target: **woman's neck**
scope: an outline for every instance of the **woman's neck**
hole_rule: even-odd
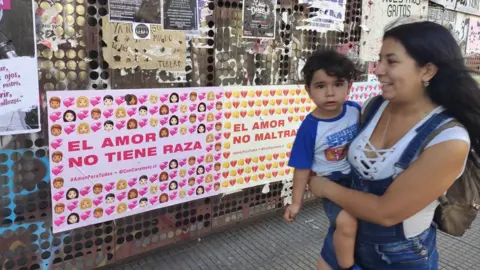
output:
[[[403,102],[392,100],[389,105],[389,110],[392,115],[395,115],[405,117],[416,115],[420,115],[424,116],[428,114],[439,106],[433,102],[428,96],[423,96],[425,97],[420,97],[410,101]]]

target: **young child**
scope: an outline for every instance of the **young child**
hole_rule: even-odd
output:
[[[284,214],[285,220],[289,222],[294,221],[301,208],[304,194],[311,173],[322,176],[346,186],[350,183],[350,165],[346,159],[347,147],[356,134],[360,115],[360,106],[356,103],[346,100],[354,76],[354,64],[346,57],[334,51],[322,51],[314,54],[307,61],[303,69],[306,89],[311,99],[317,105],[316,109],[305,118],[298,131],[290,156],[289,166],[295,168],[293,180],[293,193],[292,204],[287,207]],[[361,269],[354,265],[354,250],[357,227],[356,219],[333,202],[325,199],[324,204],[325,211],[331,223],[335,227],[334,240],[334,247],[339,269]]]

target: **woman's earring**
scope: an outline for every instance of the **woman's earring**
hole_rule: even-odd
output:
[[[425,81],[424,84],[425,87],[428,87],[430,83],[428,82],[430,81]]]

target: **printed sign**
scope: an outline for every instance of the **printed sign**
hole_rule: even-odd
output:
[[[306,0],[299,3],[309,3],[308,7],[319,11],[309,12],[309,18],[302,20],[306,24],[297,26],[297,29],[302,30],[313,30],[324,33],[328,31],[343,31],[344,27],[345,11],[345,0],[331,0],[327,1],[319,0]]]
[[[110,21],[127,22],[138,22],[156,24],[162,24],[162,7],[161,5],[162,1],[158,0],[108,0],[109,6]]]
[[[477,18],[475,18],[471,17],[469,22],[470,22],[469,26],[467,43],[466,46],[466,53],[469,54],[476,54],[480,53],[480,20]]]
[[[276,17],[276,0],[245,0],[243,10],[243,38],[253,38],[272,39],[275,37]]]
[[[223,91],[217,88],[191,89],[166,89],[99,91],[61,91],[47,92],[50,141],[50,160],[53,219],[53,229],[55,233],[136,214],[150,210],[211,196],[219,193],[220,185],[222,154],[221,150],[222,128]]]
[[[39,104],[40,98],[39,93],[36,48],[36,43],[33,6],[33,2],[27,1],[18,1],[14,2],[6,1],[2,1],[0,7],[0,135],[28,133],[38,132],[40,129],[40,121]]]
[[[139,39],[141,40],[146,39],[150,39],[150,25],[148,24],[135,24],[134,22],[133,26],[134,32],[133,30],[134,37],[135,39]]]
[[[120,23],[110,23],[104,18],[102,27],[103,31],[103,39],[107,46],[103,48],[104,57],[112,69],[128,68],[134,68],[139,67],[143,69],[159,69],[165,71],[185,71],[186,61],[186,34],[182,31],[165,31],[158,25],[150,25],[150,39],[138,42],[133,38],[132,31],[132,24]]]
[[[199,26],[198,13],[198,4],[197,0],[164,0],[163,8],[164,12],[164,29],[171,30],[197,30]]]
[[[362,18],[366,18],[363,23],[362,30],[360,52],[360,58],[364,61],[374,61],[378,60],[378,56],[381,47],[383,34],[386,27],[399,18],[405,18],[406,21],[427,18],[428,14],[428,1],[416,0],[411,0],[407,1],[362,1]]]
[[[254,87],[238,87],[228,88],[225,92],[224,129],[224,150],[223,154],[224,160],[222,167],[222,187],[224,191],[236,190],[286,179],[292,177],[293,170],[287,166],[291,148],[300,123],[308,113],[314,108],[305,90],[297,86],[258,86]]]

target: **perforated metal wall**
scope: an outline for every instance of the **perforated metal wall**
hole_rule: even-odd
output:
[[[37,34],[47,25],[53,26],[55,35],[48,39],[59,47],[48,48],[43,45],[38,45],[39,82],[43,103],[45,91],[65,90],[158,88],[224,85],[260,85],[297,83],[299,63],[316,49],[333,48],[348,42],[358,42],[360,38],[361,0],[351,0],[347,2],[345,32],[333,32],[324,34],[296,29],[309,14],[310,10],[294,1],[278,0],[276,39],[267,41],[247,40],[240,37],[242,26],[242,1],[206,1],[211,14],[203,24],[203,37],[191,40],[188,50],[189,61],[186,68],[186,82],[178,82],[178,77],[160,70],[111,70],[102,57],[102,17],[108,14],[108,0],[36,0],[35,7],[37,11]],[[1,218],[0,264],[6,269],[89,269],[110,264],[147,251],[185,239],[193,239],[233,223],[277,209],[282,206],[281,194],[282,184],[272,184],[269,194],[262,194],[261,188],[252,188],[223,197],[219,196],[154,211],[139,215],[55,235],[51,233],[51,212],[47,153],[48,137],[45,131],[35,134],[0,137],[0,207],[4,209]],[[41,11],[55,9],[58,13],[53,19]],[[45,106],[42,105],[42,129],[46,130]],[[30,0],[16,0],[11,3],[28,3]]]

